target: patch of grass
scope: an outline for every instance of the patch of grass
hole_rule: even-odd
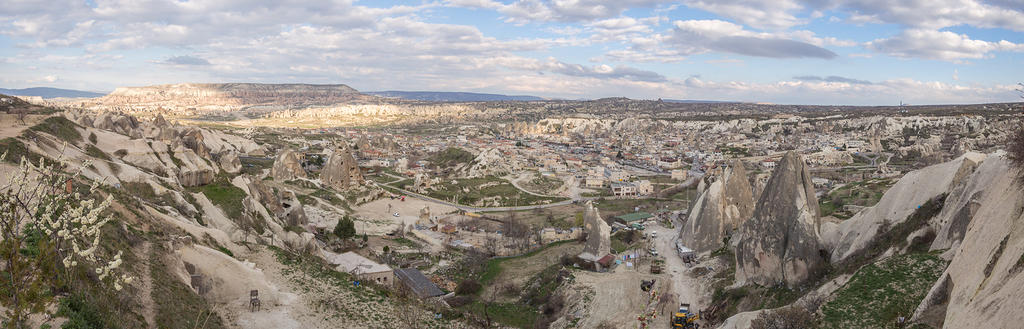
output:
[[[414,249],[420,248],[421,246],[420,244],[407,238],[403,237],[399,237],[399,238],[392,239],[392,241],[401,245],[407,246]]]
[[[192,192],[201,192],[215,205],[222,209],[229,219],[237,219],[242,217],[243,210],[243,206],[242,202],[246,195],[243,190],[231,184],[226,177],[219,177],[209,184],[201,186],[188,188]]]
[[[173,275],[173,271],[164,261],[160,261],[161,257],[155,253],[159,250],[166,252],[160,244],[154,244],[151,267],[151,274],[154,283],[151,295],[156,307],[156,322],[160,324],[160,328],[179,329],[190,329],[199,328],[214,329],[225,328],[221,318],[212,310],[211,306],[190,287],[186,285]]]
[[[261,173],[265,169],[270,169],[273,165],[273,159],[269,159],[248,157],[239,157],[240,162],[242,170],[240,171],[244,174],[257,175]]]
[[[439,152],[428,158],[428,161],[438,166],[447,167],[453,167],[464,163],[468,163],[474,160],[475,158],[472,153],[456,147],[449,147],[443,151]]]
[[[488,284],[498,276],[502,270],[501,265],[504,262],[511,260],[530,257],[540,252],[553,247],[568,243],[577,242],[574,240],[566,240],[562,241],[551,243],[543,247],[521,255],[508,257],[496,258],[492,258],[487,261],[484,271],[481,274],[479,280],[482,284]]]
[[[346,209],[350,209],[349,202],[346,200],[338,196],[338,194],[332,191],[324,189],[318,189],[309,195],[318,198],[328,203],[341,208]],[[304,204],[306,202],[300,201]]]
[[[111,159],[108,154],[107,154],[95,146],[96,145],[88,144],[85,149],[87,155],[94,158],[103,160],[107,161],[111,161]]]
[[[870,262],[889,249],[895,247],[902,249],[907,246],[907,237],[912,233],[927,224],[930,219],[942,210],[947,194],[942,194],[926,202],[917,209],[904,221],[894,226],[886,225],[879,227],[875,238],[863,249],[848,257],[830,270],[834,274],[850,273]],[[930,240],[915,241],[916,245],[923,246],[929,244]],[[934,240],[934,235],[930,236]]]
[[[129,196],[133,196],[160,206],[167,206],[178,207],[177,203],[174,200],[170,193],[157,194],[150,184],[143,182],[123,182],[122,187]]]
[[[231,257],[234,257],[233,253],[228,249],[226,247],[220,246],[218,244],[217,249],[218,250],[227,255]]]
[[[46,156],[30,151],[24,143],[19,140],[12,138],[5,138],[0,141],[0,153],[7,152],[7,154],[3,161],[14,164],[19,164],[23,156],[28,161],[34,164],[39,164],[40,159]]]
[[[58,138],[71,144],[74,144],[81,141],[83,137],[77,129],[79,126],[75,123],[61,116],[54,116],[46,119],[40,123],[27,129],[25,133],[32,134],[30,133],[41,132],[50,134]]]
[[[168,157],[170,158],[175,165],[176,166],[180,168],[183,167],[184,163],[174,155],[174,152],[167,152]]]
[[[58,308],[57,315],[65,317],[68,319],[61,327],[63,329],[80,329],[103,328],[120,328],[116,323],[107,323],[103,317],[93,304],[86,302],[83,296],[79,294],[74,294],[66,298],[60,299]]]
[[[640,248],[642,243],[641,234],[639,231],[633,230],[620,230],[611,236],[611,251],[617,254],[633,249]]]
[[[487,307],[487,312],[492,320],[507,326],[518,328],[531,328],[540,314],[536,308],[532,306],[519,303],[493,303]],[[484,313],[484,304],[478,301],[466,306],[465,309],[472,313],[482,317]]]
[[[567,198],[555,197],[542,197],[523,192],[504,179],[492,176],[488,177],[457,179],[454,184],[450,181],[444,181],[436,185],[426,194],[431,197],[442,200],[453,200],[457,199],[458,203],[473,205],[483,203],[486,198],[496,200],[486,205],[493,206],[506,206],[542,204],[563,201]]]
[[[895,321],[898,316],[910,316],[927,293],[930,287],[939,277],[947,265],[945,261],[931,253],[914,254],[893,256],[879,262],[865,266],[855,274],[845,286],[835,293],[835,299],[822,306],[823,328],[879,328],[886,327]]]
[[[876,204],[887,190],[895,184],[895,180],[891,179],[870,179],[864,181],[848,184],[831,192],[826,196],[819,199],[819,207],[821,216],[832,216],[843,219],[847,219],[855,214],[843,210],[844,205],[852,205],[864,207],[872,206]]]

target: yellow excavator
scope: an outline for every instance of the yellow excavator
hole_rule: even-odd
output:
[[[687,329],[698,329],[701,327],[697,322],[700,317],[699,313],[691,312],[690,308],[690,304],[682,303],[678,311],[672,316],[671,323],[672,328]]]

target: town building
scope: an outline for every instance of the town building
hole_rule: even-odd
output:
[[[377,263],[360,255],[353,252],[348,252],[341,254],[326,255],[329,263],[336,266],[336,270],[340,272],[350,273],[360,280],[367,281],[371,281],[381,285],[390,286],[394,283],[394,276],[393,271],[389,266]]]
[[[397,282],[396,287],[399,292],[421,299],[425,299],[434,298],[445,294],[431,281],[418,270],[414,268],[406,268],[393,271]]]

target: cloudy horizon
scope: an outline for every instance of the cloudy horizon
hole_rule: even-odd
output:
[[[235,82],[345,84],[361,91],[414,90],[493,93],[567,99],[614,97],[688,99],[799,104],[837,104],[866,105],[984,103],[1020,101],[1017,85],[1024,77],[1024,3],[1005,0],[882,1],[878,0],[558,0],[320,1],[106,0],[45,2],[16,0],[0,8],[0,88],[50,87],[107,92],[117,87],[192,82]]]

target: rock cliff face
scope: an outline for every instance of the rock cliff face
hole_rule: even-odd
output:
[[[745,221],[752,216],[755,204],[752,195],[752,190],[742,163],[735,160],[723,173],[722,178],[711,184],[705,192],[701,195],[693,206],[687,221],[680,231],[680,238],[686,246],[698,252],[711,251],[723,247],[723,238],[729,235]]]
[[[601,217],[598,210],[594,207],[592,202],[588,201],[584,213],[584,227],[587,238],[586,244],[583,251],[579,257],[586,260],[595,261],[610,253],[611,249],[610,243],[611,228]]]
[[[348,147],[342,147],[337,149],[333,152],[321,171],[321,182],[338,190],[346,190],[353,187],[363,185],[364,179],[361,173],[356,160]]]
[[[964,196],[970,201],[954,203],[968,206],[951,209],[952,220],[937,222],[945,225],[939,232],[959,232],[964,227],[962,242],[955,248],[951,263],[919,307],[913,319],[926,321],[931,318],[930,324],[950,328],[1004,328],[1017,327],[1024,322],[1024,297],[1024,261],[1024,188],[1014,178],[1015,171],[1011,169],[1005,153],[999,152],[989,156],[965,184],[964,194],[948,197],[946,206],[950,206],[950,198],[959,199]],[[935,242],[941,247],[947,244],[956,245],[957,241],[939,242],[944,233],[940,233]]]
[[[949,191],[963,181],[985,157],[983,154],[969,153],[957,159],[910,172],[903,177],[885,193],[878,203],[857,213],[851,218],[840,223],[835,232],[824,234],[826,243],[833,248],[830,259],[834,264],[844,260],[867,246],[878,234],[881,227],[890,227],[903,222],[921,205],[929,200]]]
[[[174,150],[174,157],[179,159],[179,163],[177,176],[180,184],[187,187],[194,186],[199,186],[209,184],[213,179],[216,173],[215,169],[192,150],[180,146]]]
[[[743,283],[750,282],[765,286],[773,286],[782,282],[790,287],[795,287],[808,279],[826,263],[821,255],[824,251],[819,236],[818,206],[808,168],[799,155],[789,151],[782,159],[775,170],[757,204],[752,217],[741,226],[736,249],[736,281]]]
[[[267,186],[260,180],[246,174],[246,186],[250,196],[267,210],[270,215],[277,217],[284,217],[285,211],[281,199]]]
[[[236,174],[240,172],[241,168],[241,164],[237,152],[233,151],[228,151],[220,155],[219,163],[222,169],[227,173],[232,174]]]
[[[287,149],[280,152],[271,169],[271,175],[275,180],[282,181],[292,180],[298,178],[306,178],[307,176],[305,171],[301,164],[299,154],[295,151],[291,149]]]

